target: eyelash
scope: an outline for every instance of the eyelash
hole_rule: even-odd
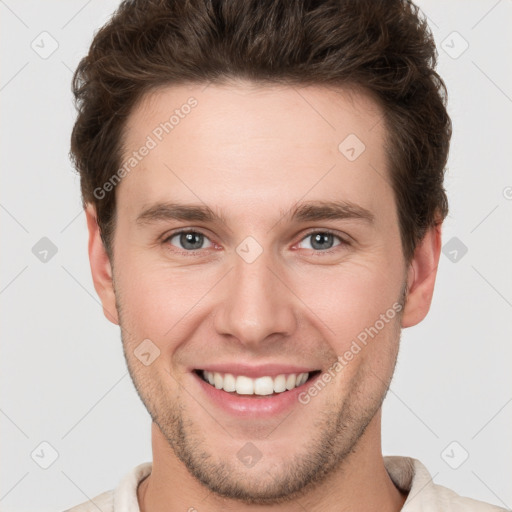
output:
[[[316,229],[308,232],[299,240],[301,242],[310,236],[316,234],[329,234],[339,239],[340,243],[333,248],[326,250],[317,250],[311,249],[317,254],[327,255],[337,252],[337,249],[351,244],[347,240],[342,237],[335,231],[328,229]],[[170,247],[169,241],[177,235],[190,233],[199,234],[203,236],[209,240],[209,237],[200,230],[188,228],[190,229],[183,229],[173,232],[167,236],[165,238],[162,243],[169,247]],[[188,256],[193,256],[204,250],[202,249],[186,251],[174,248],[169,250],[175,253],[182,254]]]

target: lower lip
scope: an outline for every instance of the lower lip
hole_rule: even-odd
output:
[[[243,417],[267,417],[281,414],[295,405],[301,404],[298,399],[299,395],[312,385],[321,374],[316,375],[300,386],[288,391],[273,395],[262,396],[258,395],[240,395],[233,393],[229,393],[215,387],[206,382],[198,375],[194,372],[191,372],[210,401],[225,411],[233,415]]]

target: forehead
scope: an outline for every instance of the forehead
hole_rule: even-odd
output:
[[[303,87],[258,85],[248,82],[239,82],[228,85],[208,84],[191,84],[166,87],[145,96],[130,115],[125,130],[122,163],[132,160],[133,167],[125,166],[128,171],[116,191],[119,209],[125,209],[132,216],[152,203],[175,199],[191,202],[220,203],[238,210],[256,209],[261,212],[261,205],[280,207],[293,204],[302,198],[331,200],[348,199],[371,209],[377,199],[391,200],[384,140],[385,128],[381,109],[371,97],[353,89],[335,89],[318,86]]]
[[[297,148],[321,148],[320,142],[324,142],[323,146],[336,149],[336,141],[345,134],[353,133],[373,146],[378,145],[383,134],[382,110],[368,94],[354,88],[330,88],[318,85],[305,87],[277,85],[260,85],[245,81],[238,81],[229,85],[207,84],[193,84],[163,87],[144,95],[129,116],[125,132],[125,141],[129,147],[146,136],[149,128],[153,127],[157,140],[161,136],[168,141],[182,141],[185,137],[193,142],[216,141],[233,145],[246,142],[249,137],[254,141],[258,138],[268,145],[273,141],[287,141]]]

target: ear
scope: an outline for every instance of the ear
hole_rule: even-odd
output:
[[[407,278],[408,290],[404,311],[402,318],[402,327],[410,327],[416,325],[424,319],[430,309],[441,249],[441,222],[435,226],[430,228],[426,233],[424,237],[416,247],[413,258],[409,265]]]
[[[118,313],[117,312],[111,265],[108,255],[104,247],[100,234],[100,230],[97,221],[96,211],[94,205],[89,203],[85,210],[89,235],[88,249],[90,265],[95,289],[101,300],[105,317],[114,324],[119,325]]]

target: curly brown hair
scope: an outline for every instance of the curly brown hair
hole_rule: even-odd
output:
[[[387,135],[386,146],[390,167],[390,177],[397,205],[404,256],[408,262],[427,229],[442,222],[447,215],[448,205],[443,183],[451,135],[451,122],[446,110],[446,86],[435,70],[437,55],[435,44],[425,18],[413,3],[401,0],[124,0],[109,21],[96,33],[87,56],[80,61],[73,78],[73,89],[78,115],[72,132],[70,156],[80,175],[83,206],[94,203],[104,246],[112,261],[112,239],[115,227],[116,190],[99,199],[94,192],[119,170],[126,122],[136,103],[148,92],[163,86],[188,83],[223,83],[227,80],[241,78],[264,84],[350,86],[369,93],[383,109]]]

